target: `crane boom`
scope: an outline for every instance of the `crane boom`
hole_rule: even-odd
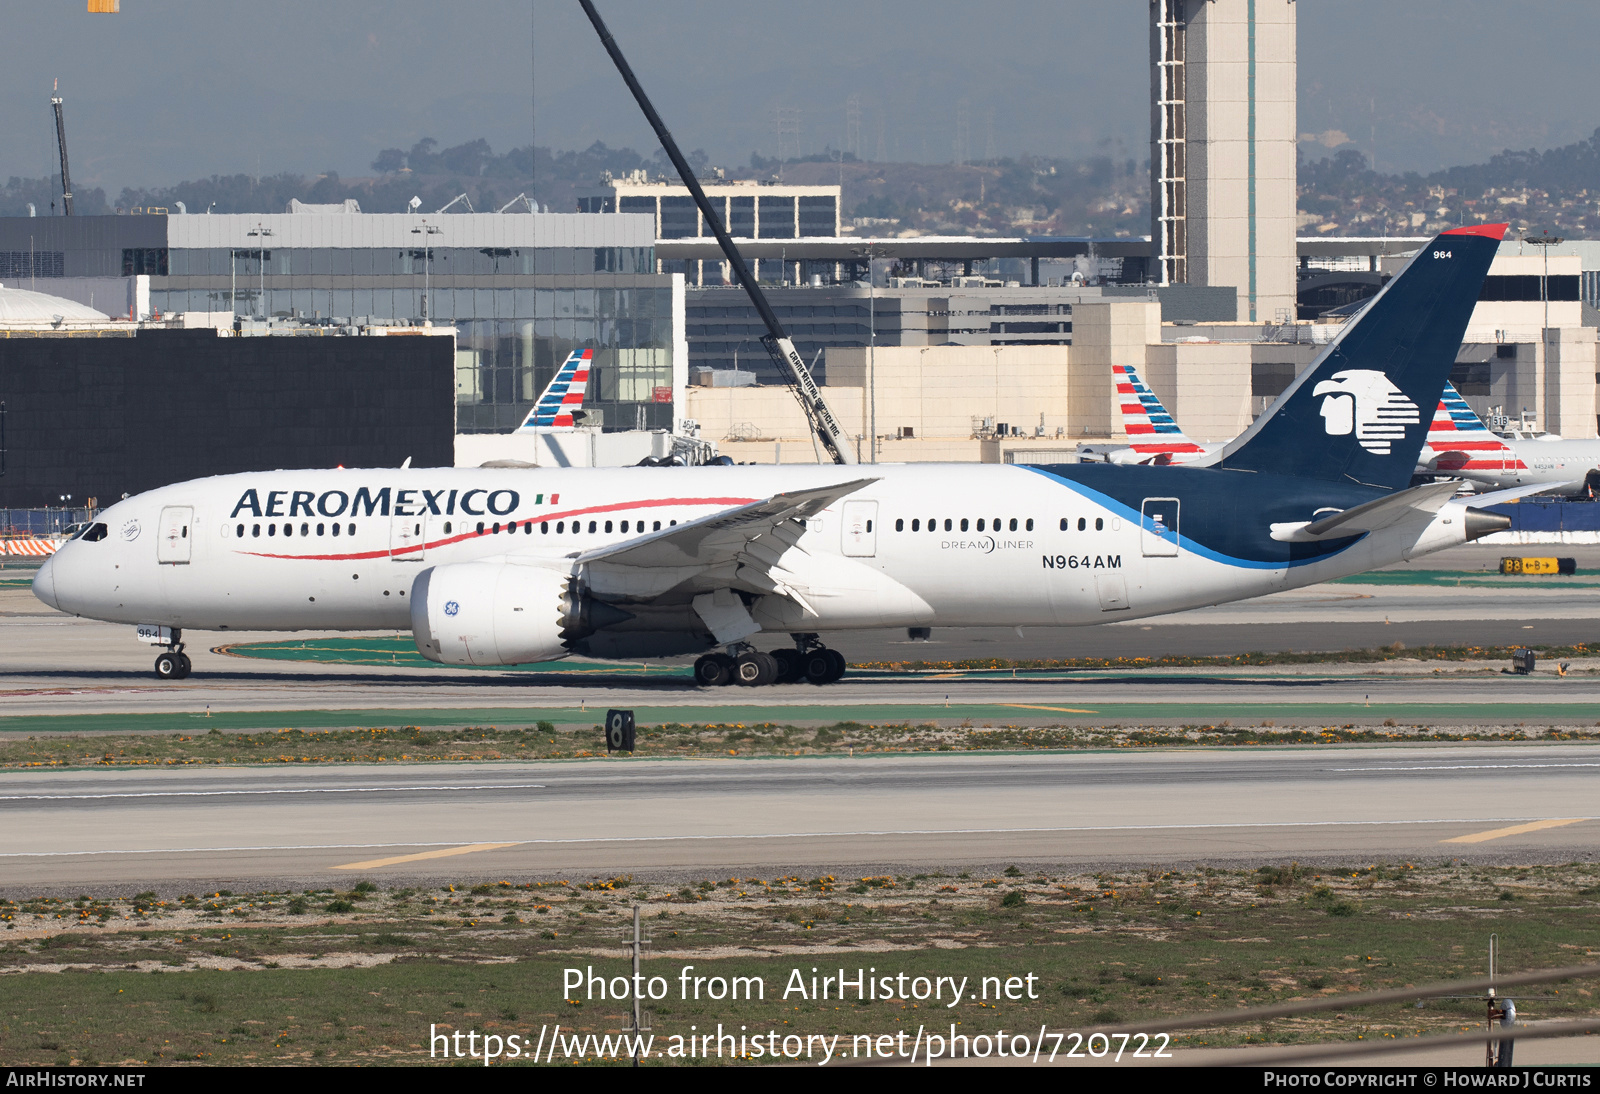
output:
[[[58,96],[51,99],[57,131],[61,168],[64,215],[73,216],[73,197],[68,164],[68,157],[64,126],[63,99]]]
[[[579,1],[602,43],[635,98],[719,244],[739,283],[743,286],[769,333],[760,340],[788,380],[813,430],[836,464],[854,464],[859,461],[811,374],[753,277],[690,167],[632,71],[595,8],[591,0]]]

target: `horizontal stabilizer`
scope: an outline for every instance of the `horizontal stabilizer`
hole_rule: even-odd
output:
[[[1273,523],[1270,530],[1271,538],[1281,542],[1310,542],[1348,537],[1376,531],[1393,525],[1415,513],[1437,513],[1462,486],[1458,481],[1430,483],[1386,495],[1375,500],[1335,513],[1316,521]]]

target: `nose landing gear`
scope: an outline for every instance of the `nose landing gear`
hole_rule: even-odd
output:
[[[155,660],[155,672],[158,678],[165,680],[181,680],[189,675],[192,667],[190,659],[179,648],[161,653]]]
[[[180,628],[155,625],[141,625],[136,629],[139,639],[150,644],[164,647],[164,651],[157,656],[154,667],[156,676],[163,680],[181,680],[189,675],[192,667],[190,659],[183,652],[182,632]]]

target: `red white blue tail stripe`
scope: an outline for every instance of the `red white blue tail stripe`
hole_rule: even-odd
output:
[[[1130,366],[1113,365],[1119,405],[1130,447],[1142,457],[1163,463],[1184,462],[1205,454],[1208,450],[1187,437],[1149,387]]]
[[[1525,465],[1515,451],[1487,427],[1451,384],[1446,384],[1428,433],[1426,448],[1432,455],[1424,454],[1424,460],[1431,471],[1442,473],[1473,471],[1501,471],[1525,469]]]
[[[593,357],[593,348],[573,352],[562,365],[518,431],[523,432],[571,431],[575,426],[574,411],[581,411]]]

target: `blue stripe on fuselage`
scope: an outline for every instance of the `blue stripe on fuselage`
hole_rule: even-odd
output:
[[[1138,527],[1142,525],[1142,504],[1145,499],[1176,497],[1179,501],[1179,543],[1196,555],[1224,565],[1250,569],[1294,568],[1331,558],[1361,539],[1359,535],[1322,543],[1287,543],[1270,539],[1270,524],[1312,520],[1318,509],[1347,509],[1385,495],[1386,491],[1349,484],[1207,468],[1129,466],[1100,464],[1021,466],[1063,486]]]

